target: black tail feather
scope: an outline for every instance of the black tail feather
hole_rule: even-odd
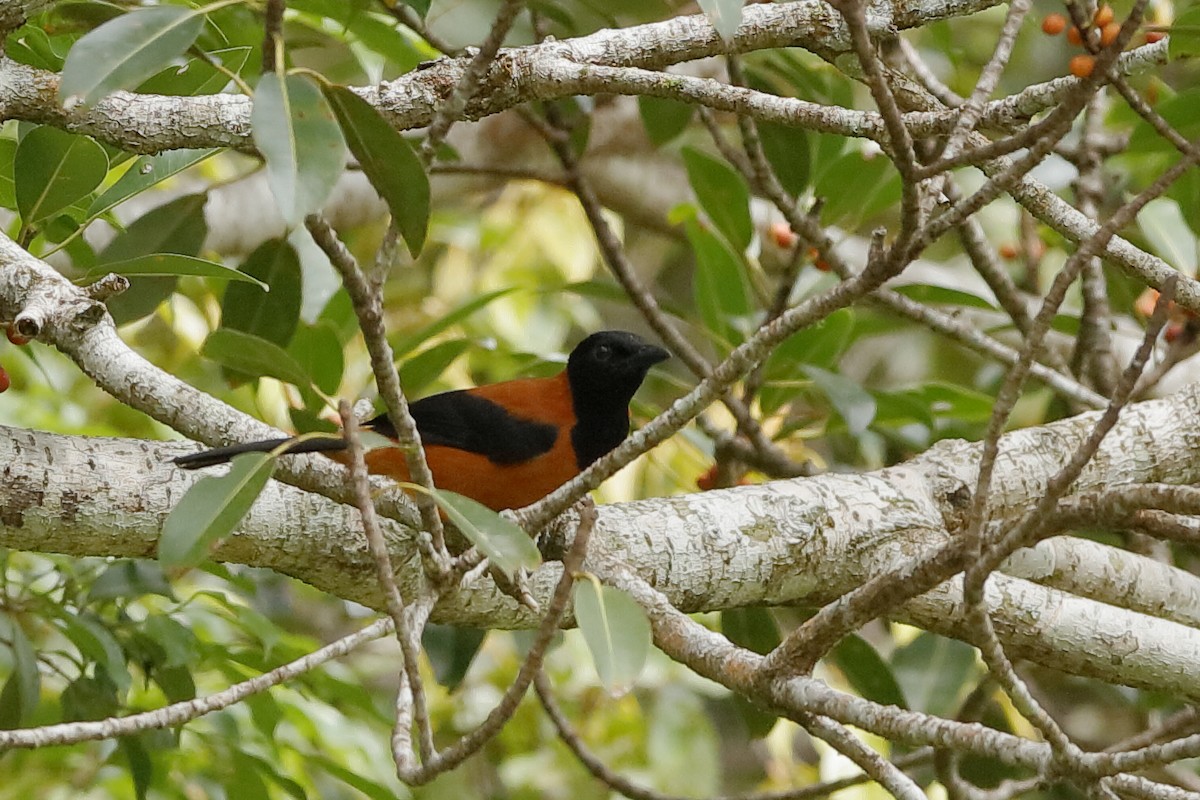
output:
[[[184,455],[173,459],[173,463],[184,469],[198,469],[228,462],[235,455],[251,452],[270,452],[284,446],[280,454],[291,454],[338,451],[346,449],[346,440],[330,436],[322,436],[313,438],[297,439],[293,437],[265,440],[206,450],[196,453]]]

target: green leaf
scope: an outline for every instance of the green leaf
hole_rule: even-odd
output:
[[[146,800],[149,789],[153,781],[153,762],[142,740],[144,734],[121,737],[118,741],[119,747],[125,757],[134,786],[136,800]]]
[[[331,395],[336,393],[340,385],[344,368],[344,357],[342,345],[332,325],[325,323],[314,325],[301,324],[296,330],[288,347],[288,352],[305,371],[313,384],[326,394]]]
[[[11,729],[24,726],[30,721],[40,701],[40,676],[35,652],[31,643],[18,623],[10,617],[10,623],[7,627],[8,644],[12,652],[12,671],[0,694],[0,729]]]
[[[764,153],[780,182],[793,197],[802,195],[809,187],[811,176],[811,149],[807,132],[802,128],[774,123],[759,121],[757,125]]]
[[[302,271],[298,255],[287,241],[274,238],[265,242],[247,257],[241,268],[244,273],[258,279],[271,288],[265,293],[256,288],[234,285],[228,286],[221,304],[221,327],[254,335],[282,347],[287,347],[298,324],[302,300]]]
[[[0,207],[16,211],[16,196],[13,175],[15,154],[18,144],[16,140],[8,138],[0,138]]]
[[[753,227],[749,210],[749,190],[741,175],[724,161],[714,158],[691,147],[683,147],[682,152],[690,183],[702,208],[713,223],[735,250],[744,251],[749,245],[753,236]]]
[[[276,460],[269,453],[247,453],[233,457],[228,473],[218,476],[206,475],[192,485],[172,510],[164,523],[157,549],[159,560],[168,567],[194,566],[205,558],[213,544],[230,533],[246,514],[265,486]]]
[[[313,763],[332,777],[343,782],[372,800],[394,800],[405,795],[396,788],[390,788],[365,778],[360,772],[347,768],[325,755],[317,753],[304,756],[306,762]]]
[[[271,377],[302,388],[309,388],[308,375],[301,365],[281,347],[260,337],[231,329],[222,328],[210,333],[201,349],[201,354],[232,370],[256,377]]]
[[[741,23],[742,16],[743,0],[699,0],[699,4],[703,12],[722,39],[729,41]]]
[[[999,310],[994,302],[977,294],[964,290],[930,284],[908,284],[895,287],[894,291],[916,301],[926,304],[941,304],[959,307],[976,308],[991,310]]]
[[[823,223],[855,224],[895,207],[899,202],[901,191],[899,175],[886,157],[879,155],[867,159],[859,150],[853,150],[840,157],[821,173],[815,193],[826,201],[821,213]]]
[[[875,399],[857,383],[841,375],[812,366],[804,367],[805,373],[828,399],[846,424],[850,433],[855,436],[862,434],[875,418],[876,406]]]
[[[1200,135],[1200,88],[1191,88],[1182,91],[1157,105],[1155,111],[1184,137],[1191,140]],[[1175,146],[1158,134],[1153,126],[1139,116],[1130,137],[1126,153],[1176,153]]]
[[[95,266],[98,273],[102,265],[122,262],[157,253],[167,253],[193,256],[198,253],[207,235],[207,227],[203,213],[206,197],[202,194],[184,196],[151,210],[127,227],[98,255]],[[151,314],[173,291],[178,281],[176,276],[153,277],[153,276],[134,277],[129,290],[110,299],[106,304],[118,325]]]
[[[760,607],[727,609],[722,611],[720,616],[722,633],[734,644],[762,655],[769,653],[780,644],[781,640],[777,623],[768,609]]]
[[[174,600],[175,596],[172,588],[165,578],[159,565],[150,561],[126,559],[109,564],[92,584],[88,592],[87,597],[89,603],[116,598],[131,599],[150,594],[159,595]]]
[[[907,708],[907,701],[890,667],[867,641],[856,634],[849,634],[831,652],[832,659],[854,689],[864,698],[881,704]]]
[[[206,58],[189,58],[181,65],[172,64],[141,83],[137,88],[137,93],[192,97],[220,92],[230,81],[229,73],[240,75],[254,49],[246,45],[204,51]]]
[[[694,301],[706,328],[722,342],[731,346],[740,343],[744,337],[736,322],[747,322],[751,312],[749,293],[744,276],[744,263],[723,241],[694,219],[685,221],[685,230],[696,256],[696,270],[693,287]]]
[[[254,277],[216,262],[192,256],[166,253],[158,253],[137,257],[132,259],[95,265],[86,274],[85,278],[95,278],[103,274],[112,273],[128,276],[194,276],[247,283],[262,289],[268,289],[266,284]]]
[[[901,687],[913,710],[941,716],[953,716],[966,692],[966,684],[976,669],[977,662],[974,648],[962,642],[928,633],[921,633],[912,641],[894,652],[891,659],[895,678]]]
[[[301,224],[305,216],[319,210],[329,195],[345,164],[345,142],[332,111],[318,88],[306,76],[293,74],[285,77],[272,72],[262,74],[255,91],[251,120],[253,141],[266,160],[268,180],[285,223],[291,228]]]
[[[64,633],[84,657],[104,670],[120,692],[126,691],[131,687],[132,679],[127,667],[125,654],[111,632],[94,617],[87,615],[79,615],[67,613],[62,619],[64,626]]]
[[[510,578],[519,568],[532,569],[541,563],[540,553],[530,536],[516,524],[474,500],[450,491],[435,489],[432,493],[432,497],[447,517],[489,560],[491,565]]]
[[[604,585],[593,575],[585,574],[576,579],[573,591],[574,610],[576,621],[590,650],[601,683],[612,693],[622,693],[633,686],[644,665],[651,643],[650,625],[641,607],[623,590]]]
[[[102,669],[94,676],[82,676],[72,682],[63,690],[60,700],[64,722],[88,720],[97,720],[116,715],[122,705],[117,695],[117,688]]]
[[[476,654],[479,650],[486,635],[486,630],[447,625],[428,624],[422,633],[422,644],[439,684],[452,691],[461,683]]]
[[[379,113],[373,106],[345,86],[326,85],[321,88],[339,123],[347,145],[370,182],[387,204],[394,220],[413,258],[420,254],[426,236],[430,212],[430,194],[429,181],[424,167],[409,143]]]
[[[640,117],[649,139],[656,147],[661,146],[680,135],[686,129],[694,114],[693,105],[670,99],[643,95],[637,98]]]
[[[87,218],[97,217],[125,200],[198,163],[217,153],[218,149],[188,149],[174,150],[158,155],[141,156],[135,159],[123,175],[110,187],[94,200],[87,212]]]
[[[103,181],[108,169],[108,160],[103,148],[89,137],[71,134],[49,126],[40,126],[30,131],[19,141],[14,159],[13,174],[16,203],[24,224],[29,225],[47,219],[90,194]]]
[[[405,360],[399,371],[402,385],[407,393],[413,396],[418,395],[435,380],[460,356],[469,349],[471,342],[464,339],[456,339],[435,344],[420,353]]]
[[[1169,32],[1168,53],[1171,61],[1186,57],[1200,55],[1200,5],[1193,4],[1177,17],[1170,27]]]
[[[91,31],[76,42],[69,52],[64,65],[58,98],[80,97],[89,106],[113,91],[133,88],[185,52],[197,38],[205,22],[201,11],[173,5],[163,5],[135,11],[114,19]]]
[[[1197,274],[1197,241],[1182,213],[1179,204],[1174,200],[1161,197],[1149,202],[1137,215],[1138,226],[1148,241],[1153,252],[1179,271],[1191,278]]]

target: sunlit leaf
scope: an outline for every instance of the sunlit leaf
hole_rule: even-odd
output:
[[[81,97],[83,102],[90,105],[113,91],[135,87],[187,50],[195,40],[204,24],[204,17],[198,10],[174,5],[162,5],[137,10],[116,18],[91,31],[76,42],[69,52],[64,65],[59,91],[59,98]]]
[[[114,207],[125,200],[196,164],[201,162],[219,151],[215,149],[182,149],[168,151],[158,155],[141,156],[134,160],[122,177],[95,199],[86,213],[89,218],[97,216]]]
[[[227,473],[219,476],[205,475],[192,485],[172,510],[164,523],[157,550],[159,560],[168,567],[194,566],[206,557],[212,545],[229,534],[242,519],[260,494],[271,474],[275,459],[268,453],[248,453],[235,456]]]
[[[285,223],[289,226],[299,225],[306,215],[318,211],[328,197],[345,164],[345,142],[333,113],[321,92],[306,76],[294,74],[283,76],[270,72],[262,75],[255,90],[251,120],[253,142],[266,159],[268,180]]]
[[[1178,203],[1174,200],[1160,197],[1149,202],[1137,215],[1138,226],[1150,244],[1153,252],[1185,275],[1195,277],[1197,270],[1197,239],[1186,221]]]
[[[336,393],[341,382],[344,366],[343,348],[332,326],[326,323],[321,323],[316,325],[301,324],[296,330],[288,347],[288,352],[305,371],[312,382],[322,391],[330,395]]]
[[[1192,56],[1200,55],[1200,6],[1193,4],[1177,16],[1169,30],[1168,54],[1171,60]]]
[[[108,159],[102,147],[88,136],[71,134],[50,126],[40,126],[30,131],[19,141],[14,159],[13,176],[17,207],[25,224],[32,224],[50,217],[90,194],[101,182],[107,173]]]
[[[510,577],[519,569],[532,569],[541,563],[541,556],[531,537],[520,527],[491,509],[472,499],[446,490],[435,489],[431,495],[449,520],[489,559],[491,565]]]
[[[415,396],[421,394],[426,387],[440,376],[455,360],[469,349],[471,342],[464,339],[453,339],[436,344],[417,354],[406,359],[399,369],[402,384],[407,392]]]
[[[121,692],[128,690],[131,685],[132,679],[127,666],[124,652],[112,633],[95,617],[85,614],[68,614],[63,617],[64,628],[63,632],[84,657],[100,666]]]
[[[324,85],[323,92],[339,122],[347,145],[370,182],[387,204],[399,231],[412,255],[417,257],[424,244],[430,212],[430,194],[428,177],[424,168],[408,141],[383,119],[373,106],[345,86]]]
[[[649,651],[651,640],[650,625],[641,607],[625,591],[601,584],[593,575],[582,575],[575,581],[573,599],[576,621],[590,650],[600,681],[612,693],[622,693],[633,686],[643,667]]]

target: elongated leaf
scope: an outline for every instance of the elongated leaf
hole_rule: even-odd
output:
[[[87,212],[89,218],[95,217],[114,207],[123,201],[168,178],[206,159],[219,150],[215,149],[186,149],[169,151],[159,155],[138,157],[130,166],[120,179],[94,200]]]
[[[300,364],[281,347],[260,337],[239,331],[222,328],[210,333],[201,349],[201,354],[230,369],[255,377],[271,377],[302,388],[309,388],[308,375]]]
[[[693,288],[695,304],[707,329],[726,345],[737,345],[744,337],[736,322],[747,320],[751,310],[749,295],[743,273],[744,263],[729,247],[695,219],[685,222],[685,230],[696,256],[696,269]]]
[[[601,584],[595,576],[585,575],[576,581],[573,592],[574,610],[577,623],[591,652],[600,681],[610,692],[621,693],[632,687],[643,667],[650,648],[651,637],[650,626],[640,606],[625,591]]]
[[[269,285],[270,291],[266,293],[247,286],[229,286],[222,300],[221,327],[252,334],[282,347],[287,347],[298,324],[302,300],[302,272],[298,255],[286,240],[276,239],[266,241],[247,257],[240,270]]]
[[[422,644],[439,684],[452,691],[461,683],[475,656],[482,644],[487,631],[453,625],[441,625],[431,624],[426,626],[422,636]]]
[[[299,225],[305,216],[320,209],[344,168],[345,158],[345,142],[333,113],[320,91],[307,77],[299,75],[281,76],[272,72],[262,75],[256,88],[251,118],[253,142],[266,159],[268,180],[284,221],[290,226]]]
[[[162,5],[132,12],[116,18],[93,30],[77,41],[68,54],[64,66],[59,91],[60,100],[78,96],[89,106],[113,91],[135,87],[186,51],[200,33],[205,19],[199,11],[180,6]]]
[[[14,190],[18,209],[25,224],[32,224],[48,218],[91,193],[105,177],[108,167],[108,159],[102,147],[89,137],[71,134],[48,126],[41,126],[31,131],[22,138],[17,147],[13,167]]]
[[[764,153],[784,188],[794,196],[799,196],[808,188],[811,176],[812,158],[808,132],[801,128],[763,121],[759,121],[758,127]]]
[[[754,233],[749,210],[749,190],[741,175],[725,162],[689,147],[684,147],[682,152],[690,183],[701,206],[713,223],[735,250],[744,251],[750,243]]]
[[[895,676],[913,710],[940,715],[951,715],[957,709],[970,675],[978,669],[975,650],[965,643],[928,633],[922,633],[909,643],[894,652],[891,660]]]
[[[196,482],[184,495],[167,517],[157,547],[159,560],[168,567],[192,566],[204,559],[213,544],[230,533],[246,514],[270,477],[275,460],[269,453],[248,453],[235,456],[227,473],[220,476],[206,475]]]
[[[149,276],[181,276],[185,275],[248,283],[263,289],[268,289],[266,284],[252,276],[218,263],[192,256],[164,253],[157,253],[126,260],[97,265],[88,271],[87,276],[93,277],[110,272],[128,276],[132,275]]]
[[[82,614],[72,615],[64,617],[64,633],[78,649],[83,656],[101,667],[120,691],[125,692],[131,685],[132,679],[127,667],[125,653],[110,631],[94,617]]]
[[[13,177],[13,168],[17,144],[17,140],[6,138],[0,138],[0,207],[16,210],[16,202],[15,187]]]
[[[430,211],[430,194],[428,177],[423,166],[410,145],[378,112],[373,106],[345,86],[324,85],[323,92],[338,120],[347,145],[370,182],[387,204],[395,222],[411,254],[415,257],[419,254],[425,241]]]
[[[1176,201],[1168,198],[1158,198],[1149,202],[1137,216],[1138,225],[1156,254],[1187,276],[1195,278],[1197,271],[1197,238],[1192,232]]]
[[[399,371],[402,384],[407,392],[414,396],[419,395],[429,384],[435,380],[460,356],[469,348],[471,343],[464,339],[453,339],[435,344],[420,353],[405,360]]]
[[[531,537],[519,526],[487,507],[470,498],[448,491],[435,489],[432,495],[435,501],[453,524],[483,553],[487,556],[492,566],[511,577],[518,568],[532,569],[542,562],[540,554]]]
[[[779,645],[781,641],[777,623],[768,609],[759,607],[727,609],[720,613],[721,630],[732,643],[764,656]]]
[[[220,92],[230,81],[229,73],[240,75],[254,49],[248,46],[236,46],[212,50],[205,49],[206,58],[189,58],[181,65],[172,64],[141,83],[136,89],[140,93],[191,97]]]
[[[864,698],[881,704],[907,708],[907,702],[891,668],[868,642],[856,634],[849,634],[831,652],[833,660],[854,689]]]
[[[23,726],[30,720],[40,701],[40,678],[35,651],[26,635],[14,619],[7,627],[7,636],[12,653],[12,671],[0,695],[0,729],[10,729]]]
[[[720,36],[728,42],[742,21],[743,0],[699,0],[699,4],[703,12]]]
[[[874,398],[865,390],[855,382],[841,375],[812,366],[807,366],[804,371],[813,382],[828,399],[846,424],[850,433],[857,436],[866,430],[875,417],[876,405]]]

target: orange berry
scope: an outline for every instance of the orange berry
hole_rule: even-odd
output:
[[[28,344],[31,340],[30,338],[20,334],[12,323],[8,323],[5,327],[6,335],[11,344],[22,346]]]
[[[1070,44],[1078,46],[1082,44],[1082,34],[1079,28],[1075,26],[1071,26],[1067,31],[1067,39],[1070,43]]]
[[[1112,7],[1106,4],[1099,7],[1095,13],[1093,19],[1093,24],[1097,27],[1103,28],[1113,21],[1115,17]]]
[[[1152,288],[1148,287],[1139,295],[1134,304],[1134,310],[1140,315],[1147,318],[1151,316],[1157,303],[1159,295],[1158,291]]]
[[[1014,260],[1018,255],[1018,251],[1016,246],[1011,243],[1004,243],[998,248],[998,252],[1001,257],[1006,260]]]
[[[1153,44],[1165,38],[1167,32],[1158,30],[1152,30],[1145,33],[1144,37],[1147,44]]]
[[[1091,75],[1094,68],[1094,58],[1088,54],[1081,54],[1073,57],[1069,63],[1069,70],[1071,74],[1079,78],[1085,78]]]
[[[0,393],[5,392],[10,387],[11,383],[9,375],[1,366],[0,369]]]
[[[769,228],[769,233],[774,243],[780,248],[789,249],[794,246],[798,238],[795,233],[786,222],[780,222],[772,223]]]
[[[1042,23],[1042,31],[1049,36],[1056,36],[1063,32],[1067,26],[1067,19],[1063,14],[1057,13],[1046,15]]]
[[[1101,45],[1107,47],[1116,41],[1121,29],[1121,25],[1114,21],[1112,21],[1103,26],[1101,30],[1101,35],[1100,39]]]

